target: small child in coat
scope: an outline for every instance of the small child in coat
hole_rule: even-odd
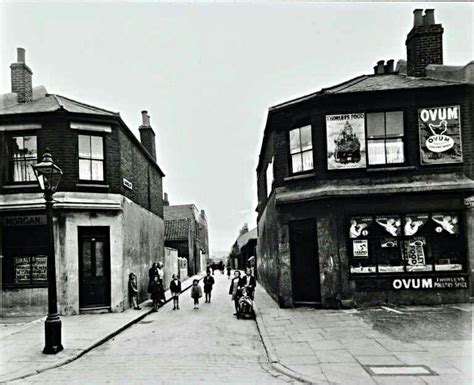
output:
[[[202,296],[202,289],[200,285],[199,286],[199,281],[198,279],[194,279],[193,282],[193,284],[191,288],[191,296],[194,300],[194,309],[199,309],[199,298],[203,297]]]
[[[173,306],[174,304],[173,310],[179,310],[179,296],[181,292],[181,283],[179,279],[178,278],[177,274],[173,274],[172,278],[173,278],[170,284],[170,290],[173,300]]]
[[[132,307],[136,310],[140,310],[141,309],[138,305],[138,295],[137,278],[135,274],[130,272],[129,277],[128,287],[129,293],[129,304],[131,309]]]

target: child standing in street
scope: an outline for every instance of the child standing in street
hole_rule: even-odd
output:
[[[206,300],[205,301],[206,303],[210,303],[211,301],[211,293],[215,282],[214,278],[210,275],[210,272],[207,272],[207,274],[204,278],[203,280],[204,286],[204,291]]]
[[[198,279],[194,279],[193,282],[193,284],[191,288],[191,296],[194,300],[194,309],[199,309],[199,298],[203,297],[202,296],[202,289],[200,285],[199,286],[199,281]]]
[[[132,307],[136,310],[140,310],[141,309],[138,305],[138,296],[137,279],[136,275],[134,273],[130,273],[129,276],[129,281],[128,285],[129,293],[129,304],[131,309]]]
[[[173,300],[173,310],[179,310],[179,296],[181,292],[181,283],[179,279],[178,278],[177,274],[173,274],[172,278],[173,278],[170,284],[170,290]]]

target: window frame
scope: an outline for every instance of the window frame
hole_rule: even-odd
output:
[[[467,274],[467,250],[464,223],[464,211],[455,209],[453,210],[419,210],[411,212],[388,213],[382,212],[363,214],[356,213],[348,215],[345,221],[345,231],[347,255],[349,279],[361,279],[365,278],[380,279],[386,277],[391,278],[400,276],[409,278],[419,275],[434,276],[441,275],[463,275]],[[357,217],[372,217],[375,222],[375,217],[380,216],[399,217],[402,221],[402,234],[396,237],[399,243],[399,248],[403,248],[403,243],[416,235],[408,236],[403,233],[404,218],[407,216],[424,214],[428,215],[430,222],[433,214],[456,214],[458,218],[459,233],[460,241],[460,250],[462,255],[461,262],[462,268],[459,270],[436,270],[436,263],[440,257],[431,254],[432,261],[429,265],[433,268],[429,271],[408,271],[406,260],[402,260],[403,271],[395,272],[379,272],[379,263],[380,257],[376,255],[375,256],[369,255],[368,259],[373,259],[375,262],[375,272],[365,273],[358,273],[350,272],[354,258],[352,250],[352,241],[356,239],[367,239],[370,246],[370,240],[383,238],[380,236],[368,236],[361,238],[350,238],[347,231],[350,227],[351,219]],[[427,246],[431,253],[432,244],[430,244],[435,235],[431,233],[427,235],[418,235],[426,238]]]
[[[313,128],[311,123],[307,124],[304,124],[296,126],[287,131],[287,139],[288,147],[287,145],[288,163],[289,170],[291,176],[306,174],[313,173],[315,170],[314,141]],[[293,169],[293,164],[292,157],[297,154],[301,155],[301,161],[303,165],[303,153],[308,153],[306,152],[311,152],[312,159],[313,161],[313,165],[311,169],[294,172]],[[301,129],[305,127],[309,127],[311,136],[311,149],[302,151],[301,140]],[[299,152],[291,153],[291,135],[290,133],[295,130],[300,130],[300,141]]]
[[[36,177],[30,180],[14,181],[14,167],[15,161],[13,158],[13,150],[12,146],[13,144],[13,138],[18,137],[24,138],[25,136],[36,137],[36,163],[38,163],[38,135],[36,131],[23,130],[21,131],[17,131],[9,132],[6,136],[8,152],[7,157],[7,169],[8,167],[7,176],[5,182],[10,185],[29,185],[38,183]],[[20,162],[27,162],[26,157]]]
[[[78,131],[77,136],[77,178],[79,183],[90,184],[106,184],[106,163],[105,140],[105,135],[98,133],[93,133],[89,131]],[[91,157],[87,158],[80,156],[79,145],[79,136],[85,136],[89,137],[89,142],[91,146]],[[97,137],[101,138],[102,142],[102,159],[92,157],[92,137]],[[90,162],[90,167],[91,179],[81,179],[80,174],[80,160],[86,160]],[[101,180],[97,179],[92,179],[92,161],[102,161],[102,169],[103,177]]]
[[[386,109],[382,110],[373,110],[365,111],[365,124],[366,158],[366,169],[386,168],[397,167],[402,167],[407,165],[407,159],[406,126],[406,111],[403,109]],[[387,158],[386,143],[387,139],[396,139],[401,137],[403,148],[403,162],[397,163],[388,163]],[[402,112],[403,135],[399,136],[392,135],[388,137],[386,133],[386,114],[393,112]],[[382,138],[369,138],[368,119],[369,114],[376,114],[379,113],[384,113],[384,128],[385,136]],[[370,164],[369,149],[369,141],[384,141],[385,158],[385,162],[376,164]]]

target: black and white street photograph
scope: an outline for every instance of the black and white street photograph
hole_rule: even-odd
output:
[[[0,385],[262,385],[295,384],[338,385],[474,385],[473,323],[474,285],[474,3],[432,1],[184,0],[0,0]]]

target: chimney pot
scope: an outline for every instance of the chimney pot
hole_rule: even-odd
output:
[[[25,63],[25,49],[23,48],[18,47],[17,50],[17,62],[20,63]]]
[[[384,60],[379,60],[377,63],[377,67],[376,74],[381,75],[382,73],[383,75],[385,71],[384,70]]]
[[[142,125],[145,126],[149,127],[150,125],[150,116],[149,116],[147,111],[145,110],[144,110],[140,113],[142,113]]]
[[[413,11],[414,17],[414,27],[422,26],[424,24],[423,21],[423,16],[422,14],[423,10],[421,9],[416,9]]]
[[[424,18],[423,16],[424,25],[434,25],[435,23],[434,13],[434,9],[427,9],[426,8]]]
[[[394,71],[394,61],[395,60],[391,59],[387,61],[385,67],[385,73],[393,73]]]
[[[156,161],[156,153],[155,134],[153,129],[150,124],[150,117],[145,109],[142,113],[142,124],[139,128],[140,136],[140,140],[142,144],[154,160]]]

